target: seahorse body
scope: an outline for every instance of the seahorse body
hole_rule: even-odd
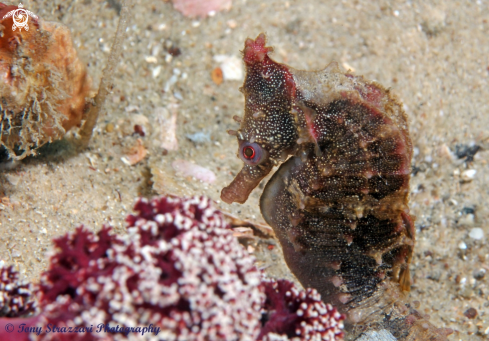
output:
[[[232,133],[238,137],[239,148],[238,153],[245,165],[230,185],[222,190],[221,197],[225,202],[245,202],[252,191],[275,165],[281,165],[266,186],[261,199],[261,211],[266,221],[272,226],[282,245],[286,262],[291,270],[305,287],[314,287],[320,292],[324,301],[332,303],[348,317],[349,338],[365,337],[362,333],[369,330],[386,331],[399,340],[445,340],[449,331],[435,328],[406,302],[402,292],[410,288],[409,264],[413,254],[415,231],[408,207],[409,182],[412,147],[405,114],[400,104],[391,93],[380,85],[340,71],[336,63],[332,63],[323,70],[310,72],[297,70],[272,60],[268,54],[273,50],[265,45],[265,36],[261,33],[255,40],[247,39],[243,53],[247,74],[242,91],[245,96],[245,113],[239,130]]]

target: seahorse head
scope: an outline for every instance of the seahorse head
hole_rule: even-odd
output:
[[[239,130],[229,132],[236,136],[238,141],[238,156],[244,163],[243,168],[230,185],[223,189],[221,195],[222,200],[228,203],[236,202],[244,203],[251,192],[272,169],[276,165],[284,161],[293,153],[298,135],[292,112],[292,104],[296,89],[293,77],[287,66],[273,61],[268,54],[274,50],[270,47],[266,47],[266,36],[262,33],[254,40],[247,38],[243,52],[243,58],[246,68],[246,78],[243,86],[240,90],[245,96],[244,119],[236,119],[242,123]]]

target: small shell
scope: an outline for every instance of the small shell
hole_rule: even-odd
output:
[[[183,14],[184,16],[192,18],[197,17],[205,18],[207,16],[220,11],[225,10],[229,10],[232,5],[232,0],[173,0],[173,4],[174,8]]]
[[[160,128],[161,143],[161,147],[167,150],[178,150],[178,141],[176,135],[177,121],[178,105],[175,103],[171,103],[167,108],[163,107],[159,107],[155,109],[156,120],[159,124]]]
[[[222,68],[217,67],[213,69],[211,73],[211,77],[213,81],[216,85],[218,85],[222,84],[223,80],[223,73],[221,69]]]
[[[141,139],[137,138],[137,144],[135,147],[131,148],[130,152],[125,156],[120,159],[126,164],[131,166],[136,164],[143,160],[146,156],[148,152],[146,148],[144,146]]]
[[[220,67],[223,74],[224,80],[235,80],[239,81],[243,79],[244,76],[243,73],[242,61],[237,57],[233,55],[229,56],[230,55],[217,55],[212,58],[217,62],[220,63]]]
[[[190,176],[207,183],[213,183],[216,179],[214,172],[204,167],[197,165],[186,160],[179,159],[172,162],[172,166],[177,173],[181,176],[186,177]]]

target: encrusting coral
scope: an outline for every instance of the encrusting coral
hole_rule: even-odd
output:
[[[31,284],[19,280],[19,274],[14,270],[12,266],[6,266],[4,262],[0,260],[0,317],[19,317],[34,313],[38,304],[33,297],[33,289]]]
[[[4,16],[20,7],[10,6],[0,3],[0,90],[0,145],[6,148],[10,157],[19,159],[33,153],[34,149],[46,143],[62,138],[69,129],[80,125],[91,85],[91,81],[84,65],[77,56],[68,28],[58,23],[44,21],[35,17],[29,17],[30,29],[13,29],[13,16]],[[20,151],[20,155],[15,154]]]
[[[23,318],[36,312],[37,302],[35,298],[33,285],[24,281],[19,280],[19,273],[14,270],[12,266],[5,265],[4,261],[0,260],[0,340],[5,341],[20,341],[18,333],[8,333],[13,330],[23,324],[27,327],[35,325],[38,321],[38,317],[28,318]]]
[[[338,340],[344,337],[342,320],[345,318],[334,307],[321,301],[321,297],[315,289],[309,288],[305,290],[299,290],[292,282],[285,280],[277,280],[264,278],[262,282],[265,291],[266,297],[262,312],[266,321],[260,333],[259,340],[267,341],[308,340]]]
[[[60,251],[52,258],[51,267],[41,280],[41,304],[48,322],[61,326],[73,325],[82,327],[100,323],[113,325],[134,326],[152,324],[156,327],[161,327],[160,338],[166,340],[204,340],[251,339],[259,333],[260,303],[264,297],[259,288],[260,273],[253,265],[253,260],[236,241],[230,230],[226,230],[223,216],[211,206],[209,200],[196,198],[189,200],[164,198],[149,201],[141,198],[134,207],[138,214],[129,216],[128,235],[123,238],[110,237],[109,228],[103,228],[96,236],[81,227],[76,233],[57,240],[56,244]],[[94,334],[104,338],[105,334]]]
[[[264,279],[262,272],[254,266],[254,257],[248,254],[234,236],[222,213],[214,208],[210,199],[203,197],[188,198],[160,197],[149,200],[139,199],[134,208],[136,213],[127,217],[128,234],[124,236],[113,235],[110,227],[104,227],[96,234],[83,227],[55,240],[55,251],[50,259],[49,269],[43,274],[37,291],[41,314],[24,321],[28,325],[42,327],[44,332],[29,335],[38,340],[145,340],[151,337],[156,340],[342,340],[343,316],[328,304],[324,304],[314,289],[298,290],[291,281]],[[0,338],[9,337],[1,327],[6,321],[0,318]],[[45,332],[48,325],[56,326],[58,332]],[[100,323],[111,328],[97,331]],[[15,320],[12,324],[17,328],[22,321]],[[77,329],[78,333],[68,333],[70,327]]]

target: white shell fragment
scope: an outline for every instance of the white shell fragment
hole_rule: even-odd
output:
[[[362,334],[360,338],[357,339],[357,341],[395,341],[397,340],[388,330],[382,329],[384,330],[376,331],[369,331],[365,333]]]
[[[233,55],[216,55],[212,58],[217,62],[220,63],[220,67],[223,73],[224,80],[235,80],[239,81],[243,79],[244,75],[242,63],[241,59]]]
[[[469,233],[469,237],[476,240],[480,240],[483,239],[484,235],[484,233],[482,229],[480,228],[472,228],[470,232]]]
[[[161,147],[170,150],[178,150],[178,143],[176,134],[178,105],[175,103],[170,103],[167,108],[161,107],[155,108],[155,112],[156,120],[159,123],[160,129]]]
[[[121,156],[121,161],[125,164],[129,166],[135,165],[141,161],[147,156],[148,152],[148,151],[144,146],[141,139],[137,139],[137,142],[136,146],[132,147],[128,154],[122,157]]]
[[[464,170],[461,174],[461,177],[463,181],[468,182],[472,181],[474,179],[475,175],[477,172],[477,170],[473,169],[466,169],[468,170]]]
[[[209,15],[213,15],[217,12],[224,10],[229,10],[232,5],[232,0],[173,0],[173,4],[174,8],[180,12],[185,16],[190,18],[199,17],[204,18]]]
[[[186,134],[186,137],[193,142],[198,144],[202,144],[207,142],[211,142],[210,135],[210,133],[201,131],[202,132],[197,132],[193,134]]]
[[[207,183],[213,183],[216,179],[214,172],[206,168],[183,159],[179,159],[172,162],[172,166],[177,173],[177,174],[181,176],[186,177],[190,176]]]

